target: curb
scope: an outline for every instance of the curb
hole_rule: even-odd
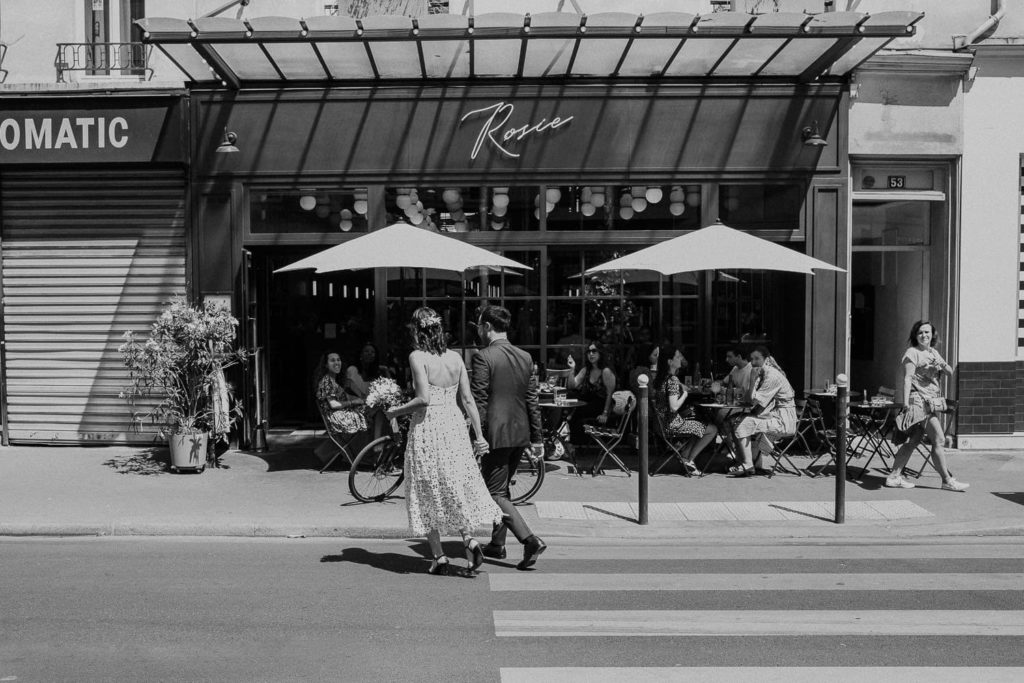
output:
[[[1014,519],[947,524],[906,526],[865,521],[854,521],[839,525],[825,521],[783,525],[745,522],[686,522],[684,527],[675,522],[653,522],[645,526],[627,522],[591,522],[576,524],[561,522],[534,525],[540,535],[560,538],[640,540],[673,539],[696,541],[755,542],[798,540],[831,542],[839,539],[870,538],[880,542],[901,539],[980,536],[987,537],[1024,537],[1024,522]],[[99,524],[19,523],[0,524],[0,537],[214,537],[237,538],[307,538],[404,539],[414,537],[406,527],[352,526],[305,524],[282,524],[259,522],[240,524],[212,524],[136,523],[100,523]]]

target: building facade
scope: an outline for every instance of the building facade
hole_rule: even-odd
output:
[[[982,103],[985,58],[994,98],[1018,61],[994,42],[1014,25],[1005,15],[959,50],[951,42],[987,21],[988,3],[905,2],[893,13],[891,3],[738,3],[736,9],[712,2],[575,3],[531,2],[510,16],[499,3],[473,2],[469,8],[410,2],[400,8],[256,0],[213,17],[200,16],[221,3],[164,3],[106,2],[106,34],[131,45],[119,51],[146,59],[100,63],[90,33],[52,37],[86,44],[84,68],[50,67],[51,85],[10,46],[4,62],[0,235],[3,261],[5,437],[17,441],[135,440],[116,390],[123,379],[116,348],[124,329],[144,329],[173,291],[230,301],[247,347],[260,350],[258,362],[238,381],[249,413],[246,432],[315,420],[309,377],[319,355],[330,348],[352,357],[369,340],[400,361],[405,352],[404,322],[417,304],[440,310],[453,346],[470,349],[473,312],[483,302],[501,302],[516,316],[515,341],[553,367],[595,338],[607,344],[626,368],[643,342],[662,340],[683,344],[707,372],[734,343],[768,343],[799,388],[812,389],[846,371],[855,391],[893,385],[907,330],[919,318],[932,318],[944,341],[943,354],[961,367],[949,393],[962,399],[957,432],[961,447],[1013,446],[1022,437],[1020,333],[1020,158],[1014,157],[1015,217],[967,220],[967,206],[991,213],[1005,189],[968,160],[1003,158],[1010,146],[977,133],[997,124],[998,108]],[[842,266],[848,273],[807,276],[754,271],[693,274],[674,278],[588,278],[581,275],[591,265],[719,221]],[[414,223],[502,253],[533,267],[523,275],[396,270],[274,274],[284,264],[394,222]],[[41,20],[27,9],[20,18],[5,5],[0,16],[0,40]],[[83,155],[81,135],[101,130],[105,147]],[[983,246],[977,236],[999,233]]]

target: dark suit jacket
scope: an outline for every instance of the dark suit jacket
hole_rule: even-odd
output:
[[[542,442],[541,419],[538,404],[538,387],[532,375],[533,360],[529,354],[503,339],[493,342],[474,356],[471,363],[472,373],[471,387],[473,396],[480,413],[484,435],[492,449],[526,446]]]

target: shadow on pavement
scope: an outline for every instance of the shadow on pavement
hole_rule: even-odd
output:
[[[117,456],[101,464],[115,469],[118,474],[158,475],[169,472],[169,451],[165,448],[153,447],[145,450],[129,454]]]
[[[825,521],[833,521],[831,517],[827,517],[811,513],[804,510],[795,509],[778,504],[772,503],[769,507],[788,512],[808,517],[814,519]]]
[[[993,495],[1003,499],[1020,505],[1024,505],[1024,492],[993,492]]]
[[[431,557],[428,544],[423,540],[411,542],[410,548],[421,557],[389,552],[377,553],[358,547],[352,547],[344,548],[340,554],[325,555],[321,558],[320,563],[345,562],[364,565],[398,574],[421,573],[426,573],[427,566],[424,562],[425,558]],[[462,557],[462,544],[458,543],[459,549],[455,555],[449,553],[449,557]],[[447,554],[451,548],[445,548]]]

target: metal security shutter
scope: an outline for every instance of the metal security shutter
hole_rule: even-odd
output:
[[[4,330],[6,345],[5,373],[8,407],[8,426],[10,441],[77,442],[150,441],[153,434],[132,432],[128,405],[117,396],[128,378],[117,350],[127,329],[145,333],[171,295],[185,293],[185,178],[183,170],[77,170],[73,172],[11,171],[0,173],[0,207]]]

